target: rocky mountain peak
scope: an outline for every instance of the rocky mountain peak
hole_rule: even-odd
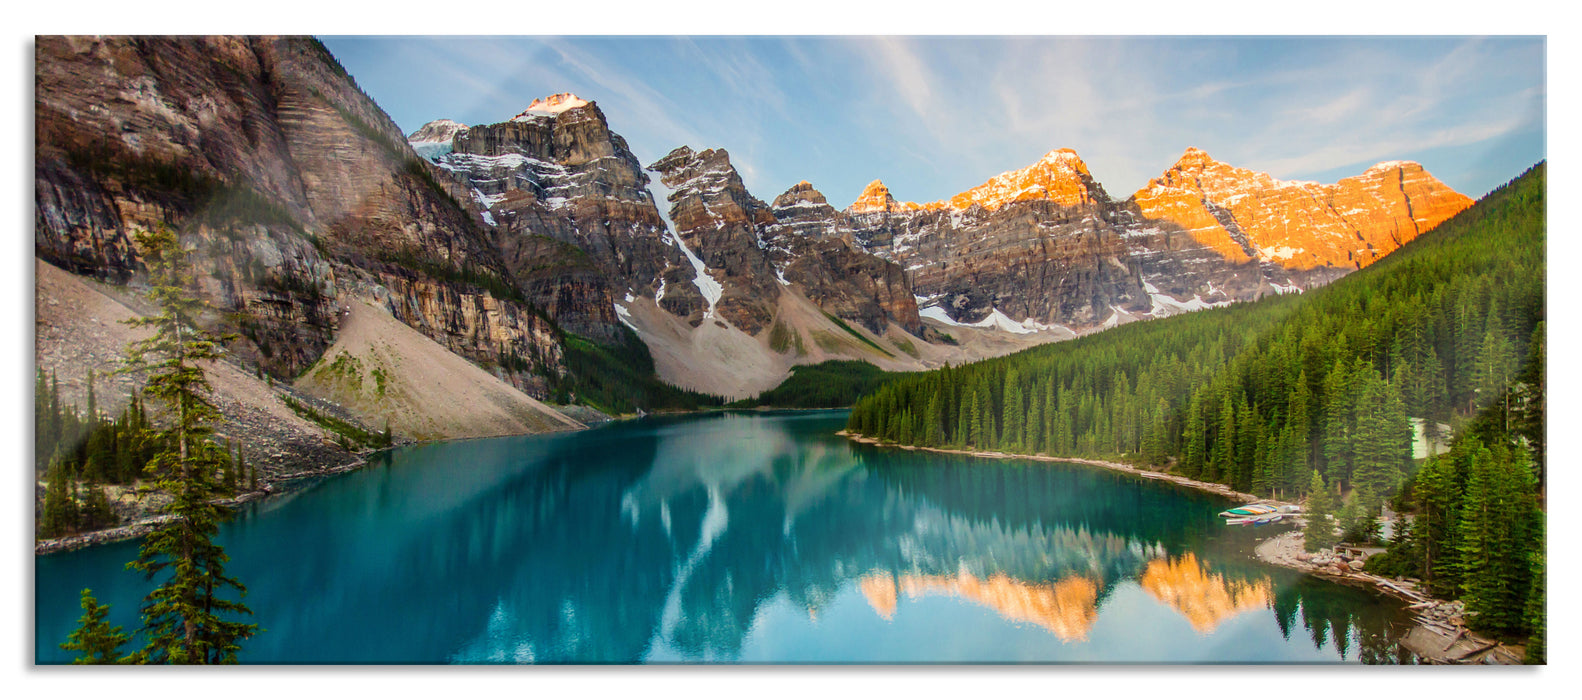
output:
[[[1383,173],[1393,171],[1400,171],[1412,173],[1422,172],[1425,169],[1418,163],[1413,161],[1395,160],[1380,162],[1368,168],[1363,174],[1372,174]]]
[[[1201,149],[1194,147],[1188,147],[1172,168],[1176,170],[1184,170],[1198,168],[1211,164],[1218,163],[1208,153]]]
[[[794,185],[775,199],[772,206],[777,212],[781,209],[800,205],[815,206],[828,206],[825,196],[807,181],[803,180]]]
[[[468,126],[450,119],[438,119],[425,124],[407,137],[408,142],[429,143],[436,143],[451,142],[457,134],[470,130]]]
[[[976,205],[995,210],[1012,202],[1028,200],[1048,200],[1065,207],[1087,206],[1108,199],[1101,186],[1093,180],[1085,164],[1073,149],[1061,148],[1049,152],[1037,162],[1025,168],[1000,174],[981,185],[952,197],[949,201],[923,206],[930,209],[945,206],[957,210],[964,210]]]
[[[1214,160],[1200,149],[1190,147],[1174,166],[1132,196],[1142,218],[1175,224],[1188,232],[1198,242],[1234,263],[1253,261],[1276,263],[1287,269],[1305,270],[1317,268],[1358,269],[1381,257],[1469,205],[1472,201],[1448,188],[1413,162],[1389,161],[1375,165],[1362,174],[1333,184],[1280,180],[1267,173],[1236,167]]]
[[[590,102],[581,99],[569,92],[564,92],[536,99],[531,102],[526,110],[516,116],[513,120],[523,120],[535,117],[553,117],[572,109],[588,106]]]
[[[875,179],[866,186],[855,202],[846,209],[848,213],[890,212],[896,210],[899,204],[881,180]]]
[[[1040,159],[1042,163],[1057,164],[1084,174],[1088,173],[1086,166],[1073,148],[1058,148],[1047,153]]]

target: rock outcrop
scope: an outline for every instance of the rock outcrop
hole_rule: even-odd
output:
[[[139,284],[141,264],[133,239],[137,231],[167,224],[177,227],[200,272],[197,287],[221,312],[217,321],[242,335],[233,352],[279,376],[294,376],[317,360],[335,336],[339,315],[350,298],[375,298],[401,321],[467,358],[495,365],[503,354],[535,358],[533,371],[505,372],[509,381],[529,391],[542,390],[544,376],[563,372],[557,330],[509,280],[511,273],[478,216],[441,181],[442,172],[417,157],[398,129],[316,40],[304,38],[232,37],[40,37],[36,46],[35,250],[40,257],[73,272],[121,283]]]
[[[695,326],[717,313],[733,326],[754,336],[772,321],[774,304],[779,294],[776,272],[767,255],[757,230],[776,221],[769,207],[748,192],[724,149],[707,149],[698,153],[683,145],[649,166],[669,189],[670,217],[681,245],[695,266],[700,289],[710,284],[720,286],[717,294],[706,293],[708,304],[705,309],[677,308],[662,298],[658,302],[669,311],[688,317],[688,322]]]

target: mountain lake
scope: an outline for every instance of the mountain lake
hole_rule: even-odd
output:
[[[1232,504],[1217,496],[1086,465],[981,458],[855,444],[839,436],[846,411],[651,416],[574,433],[421,444],[378,454],[360,471],[324,478],[236,512],[218,536],[262,631],[244,643],[240,661],[256,664],[773,663],[1412,663],[1396,641],[1411,628],[1403,606],[1382,596],[1259,563],[1250,555],[1257,540],[1277,528],[1226,527],[1215,514]],[[59,647],[80,618],[79,592],[89,587],[128,632],[138,627],[137,606],[152,585],[126,567],[139,543],[127,541],[35,558],[35,661],[45,665],[71,660]]]

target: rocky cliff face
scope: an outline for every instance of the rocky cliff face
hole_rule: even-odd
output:
[[[914,335],[926,337],[907,275],[900,265],[871,254],[856,245],[849,220],[828,204],[823,194],[803,180],[775,199],[771,210],[776,222],[760,228],[760,237],[782,279],[800,286],[805,296],[827,312],[840,318],[857,322],[877,334],[881,334],[893,322]]]
[[[749,194],[724,149],[708,149],[698,153],[683,145],[648,167],[660,175],[663,185],[670,189],[670,218],[687,257],[696,265],[700,290],[718,284],[719,292],[704,291],[708,305],[702,310],[677,308],[660,298],[660,305],[678,315],[685,315],[693,327],[717,313],[735,327],[754,336],[772,320],[775,302],[779,295],[777,275],[757,230],[776,222],[769,206]]]
[[[554,328],[508,280],[510,272],[475,214],[435,177],[439,171],[419,159],[393,124],[317,41],[301,38],[225,37],[40,37],[36,46],[35,248],[39,256],[78,274],[136,284],[141,270],[133,233],[169,222],[178,228],[201,271],[199,287],[221,311],[221,320],[244,336],[233,351],[279,375],[293,376],[315,361],[332,340],[347,298],[377,297],[395,317],[464,356],[492,364],[504,352],[538,359],[541,372],[560,372],[561,352]],[[523,372],[510,379],[528,390],[540,384]]]
[[[1060,325],[1082,330],[1139,318],[1161,316],[1322,285],[1375,260],[1468,206],[1471,201],[1441,184],[1415,163],[1387,162],[1333,185],[1285,182],[1263,174],[1218,163],[1199,150],[1190,148],[1177,165],[1124,202],[1113,202],[1074,152],[1061,148],[1024,169],[1006,173],[951,198],[924,204],[896,200],[882,183],[874,180],[845,212],[853,239],[864,249],[906,266],[927,317],[954,324],[1014,324],[1024,330]]]
[[[858,323],[881,335],[892,322],[917,335],[923,331],[907,276],[898,265],[875,256],[855,245],[849,224],[809,182],[801,182],[776,198],[772,207],[749,194],[723,148],[696,152],[682,146],[651,166],[672,190],[670,216],[685,247],[722,286],[717,309],[733,326],[754,335],[772,321],[781,286],[797,285],[805,296],[829,314]]]
[[[1120,311],[1145,312],[1151,304],[1120,228],[1114,224],[1113,204],[1073,151],[1055,150],[1028,168],[1004,174],[948,200],[926,204],[897,202],[881,183],[870,184],[858,201],[844,211],[852,221],[856,242],[869,251],[903,265],[911,275],[915,293],[928,304],[924,314],[952,323],[979,323],[998,311],[1017,321],[1032,320],[1035,327],[1100,325]]]
[[[450,120],[433,121],[407,137],[412,147],[449,174],[481,209],[480,220],[494,229],[494,239],[511,273],[564,328],[602,340],[615,341],[621,332],[612,306],[616,290],[651,295],[668,268],[688,268],[682,254],[667,242],[667,231],[648,189],[649,179],[621,136],[612,132],[597,105],[566,93],[533,101],[526,110],[507,122],[467,127]]]

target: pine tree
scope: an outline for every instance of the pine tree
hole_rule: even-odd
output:
[[[1410,459],[1412,435],[1403,404],[1395,388],[1376,374],[1370,371],[1361,378],[1362,393],[1356,404],[1356,418],[1352,452],[1354,461],[1352,484],[1376,494],[1391,494],[1395,491]]]
[[[93,484],[88,487],[87,496],[81,510],[83,526],[90,530],[106,528],[117,524],[118,518],[110,504],[102,486],[97,484]]]
[[[942,429],[942,412],[940,394],[936,391],[930,398],[924,412],[924,426],[923,445],[928,446],[939,446],[944,444]]]
[[[1411,532],[1411,549],[1420,558],[1421,566],[1417,575],[1427,581],[1433,591],[1452,595],[1459,591],[1459,530],[1462,490],[1455,460],[1466,448],[1460,445],[1455,453],[1428,458],[1414,479],[1412,491],[1416,515]]]
[[[1008,373],[1005,381],[1004,398],[1001,423],[1003,432],[1001,445],[1006,451],[1017,452],[1022,451],[1024,447],[1024,426],[1026,415],[1026,410],[1023,400],[1023,394],[1017,370],[1013,368]]]
[[[1337,485],[1350,479],[1352,467],[1352,437],[1353,415],[1350,373],[1343,361],[1338,360],[1324,380],[1324,405],[1323,450],[1325,473],[1328,483]]]
[[[1345,498],[1336,516],[1336,521],[1341,531],[1340,542],[1357,542],[1356,533],[1360,528],[1362,516],[1359,510],[1357,494],[1354,490],[1349,497]]]
[[[44,537],[60,537],[75,531],[79,525],[79,516],[78,505],[72,492],[73,488],[74,476],[68,466],[57,460],[49,471],[45,499],[40,527],[40,535]]]
[[[1524,623],[1530,635],[1526,648],[1524,663],[1531,664],[1546,664],[1546,565],[1545,536],[1541,533],[1534,545],[1531,569],[1532,573],[1532,583],[1524,614]]]
[[[1531,554],[1540,521],[1532,495],[1532,479],[1525,450],[1509,451],[1501,444],[1475,451],[1467,477],[1467,488],[1463,499],[1461,527],[1461,559],[1463,582],[1468,610],[1476,614],[1475,625],[1481,629],[1510,633],[1521,632],[1531,581]]]
[[[1311,552],[1334,546],[1338,541],[1334,523],[1329,519],[1334,507],[1333,496],[1320,473],[1314,470],[1309,485],[1309,494],[1305,509],[1306,526],[1304,530],[1304,550]]]
[[[129,639],[120,626],[112,626],[106,621],[109,605],[99,605],[89,588],[81,591],[81,605],[84,611],[77,629],[69,635],[67,642],[60,645],[63,650],[80,652],[79,656],[73,660],[73,664],[116,664],[125,663],[129,660],[121,654],[121,648]]]
[[[235,494],[236,476],[234,469],[234,447],[231,440],[227,437],[225,445],[226,458],[220,466],[219,485],[223,492],[229,494]]]
[[[203,364],[223,356],[223,337],[201,330],[197,321],[208,305],[188,294],[193,282],[186,255],[174,233],[164,226],[136,237],[150,274],[150,297],[158,313],[128,321],[133,325],[153,329],[152,336],[129,347],[129,366],[147,372],[146,394],[165,406],[169,427],[157,433],[164,448],[147,466],[155,488],[172,496],[164,512],[172,517],[147,536],[136,560],[130,566],[150,577],[167,576],[145,599],[142,614],[147,645],[135,655],[138,662],[188,664],[234,663],[240,643],[255,634],[256,625],[235,621],[235,616],[252,614],[244,604],[226,597],[225,589],[232,588],[242,597],[246,589],[223,570],[229,556],[213,540],[223,513],[211,501],[218,487],[213,478],[224,451],[209,439],[219,414],[210,400]]]

